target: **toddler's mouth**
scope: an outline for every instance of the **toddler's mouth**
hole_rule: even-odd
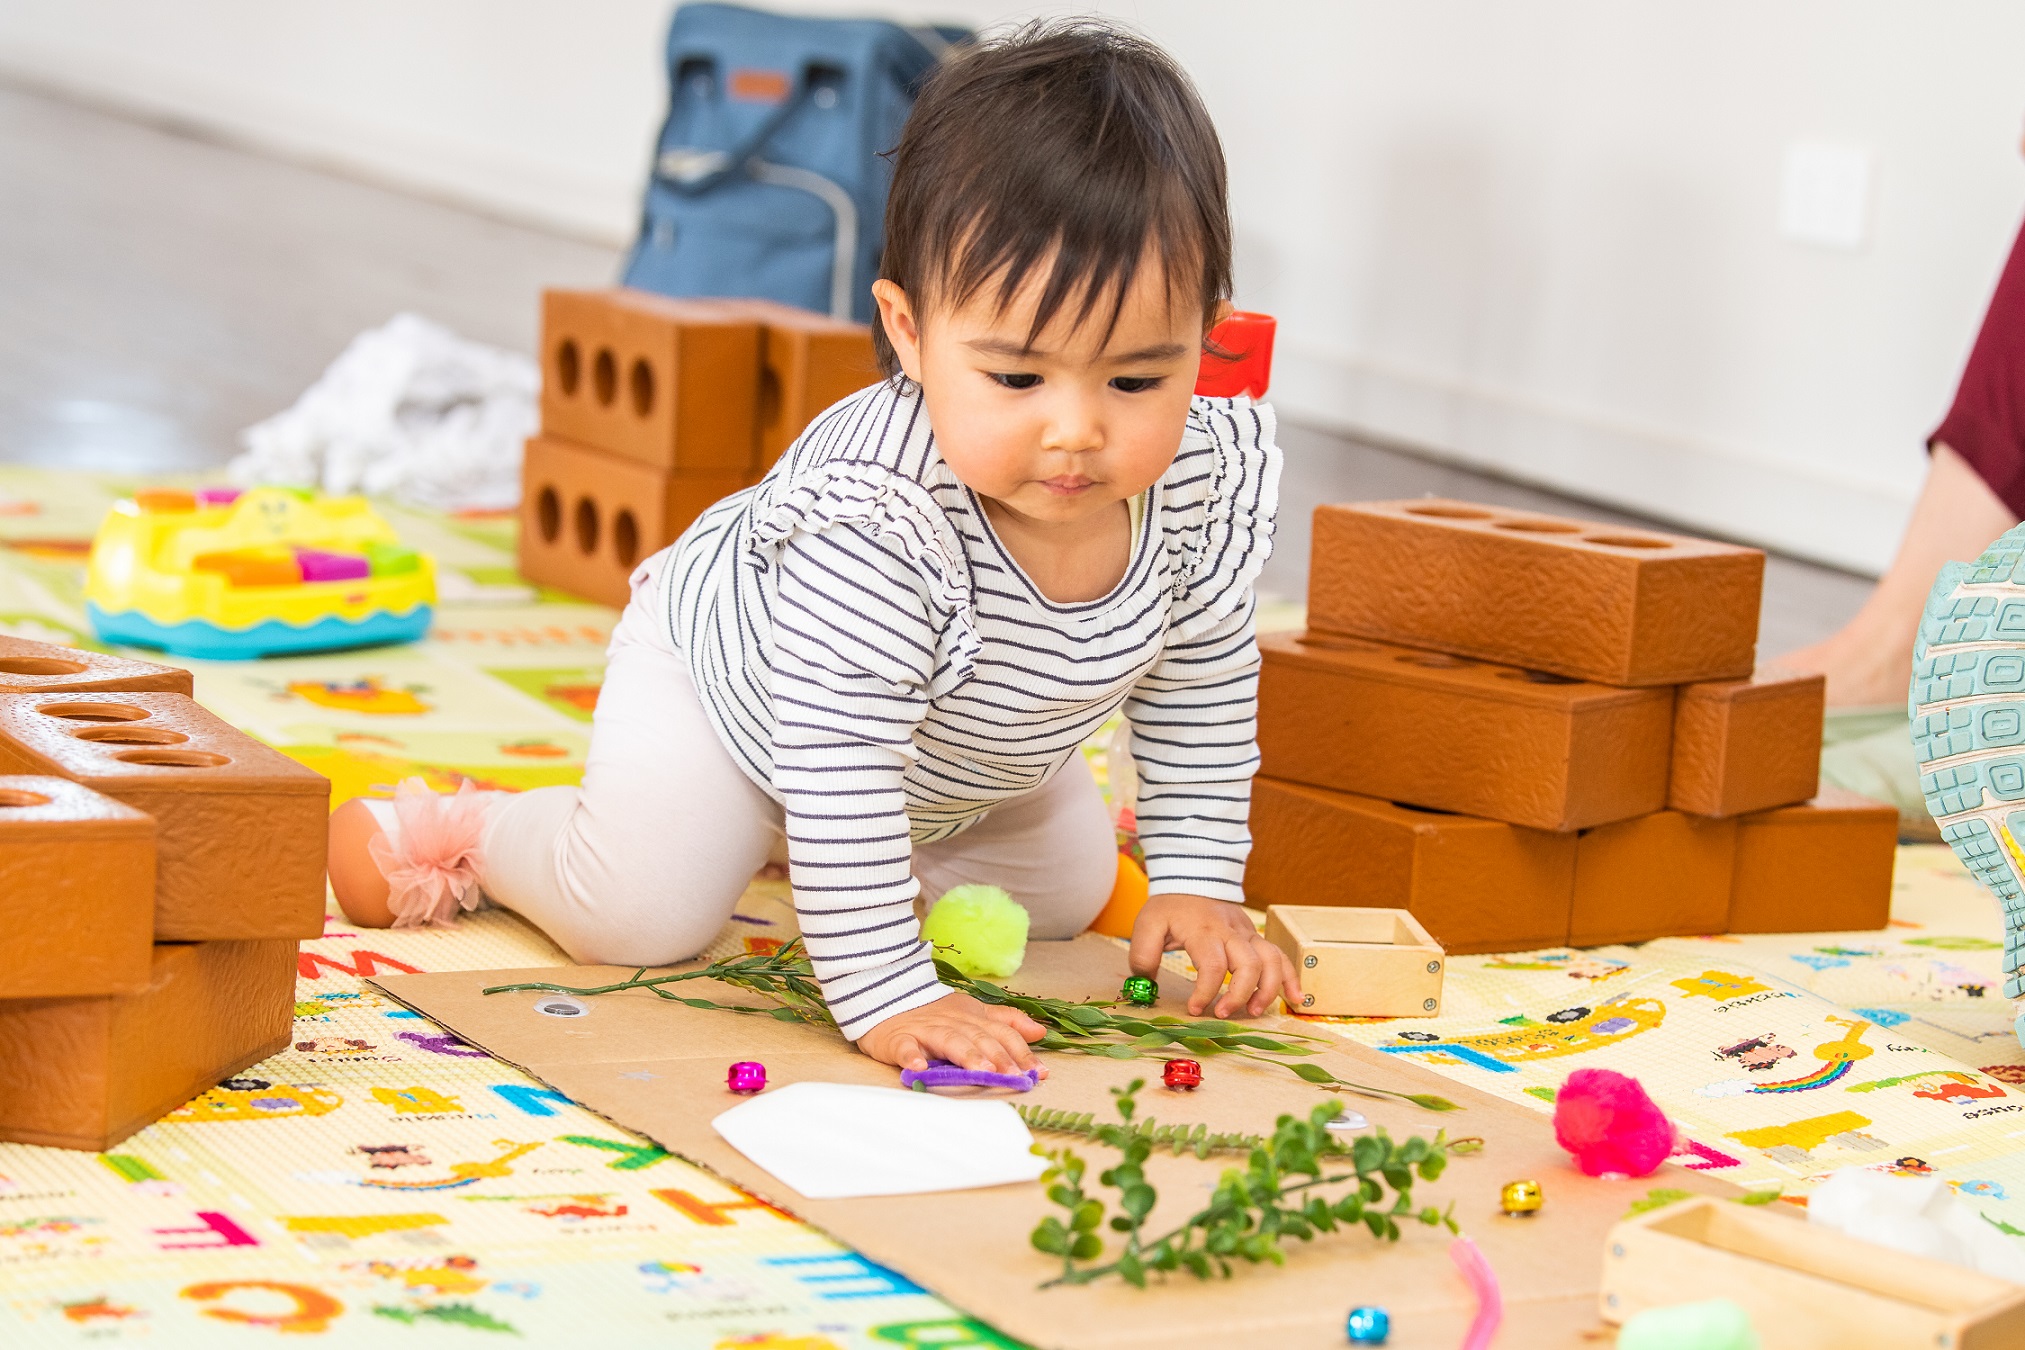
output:
[[[1039,480],[1041,486],[1053,493],[1064,496],[1075,495],[1093,486],[1094,480],[1076,475],[1062,475],[1052,478]]]

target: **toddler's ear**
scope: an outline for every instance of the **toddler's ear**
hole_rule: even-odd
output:
[[[919,324],[911,300],[897,283],[883,278],[873,282],[872,293],[878,308],[880,324],[906,377],[918,385],[922,382],[921,341]]]

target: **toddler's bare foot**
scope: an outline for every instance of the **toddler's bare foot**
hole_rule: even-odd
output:
[[[328,868],[332,891],[347,921],[362,928],[389,928],[395,918],[389,905],[389,883],[370,854],[370,845],[383,831],[363,800],[355,799],[345,803],[330,817]]]

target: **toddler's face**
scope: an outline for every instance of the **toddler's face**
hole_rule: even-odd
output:
[[[1168,298],[1163,269],[1155,261],[1138,269],[1114,330],[1106,338],[1101,329],[1106,304],[1099,302],[1090,320],[1078,326],[1072,299],[1028,347],[1027,337],[1045,276],[1035,275],[1001,312],[991,284],[961,307],[936,306],[925,315],[889,280],[874,284],[884,326],[907,376],[920,385],[941,454],[958,477],[975,492],[1036,523],[1075,524],[1145,490],[1165,472],[1178,450],[1199,365],[1204,316],[1192,301]]]

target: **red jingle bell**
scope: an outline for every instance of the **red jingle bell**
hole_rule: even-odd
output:
[[[1165,1062],[1163,1073],[1163,1083],[1168,1089],[1191,1090],[1201,1085],[1202,1075],[1199,1062],[1188,1059],[1175,1059]]]

